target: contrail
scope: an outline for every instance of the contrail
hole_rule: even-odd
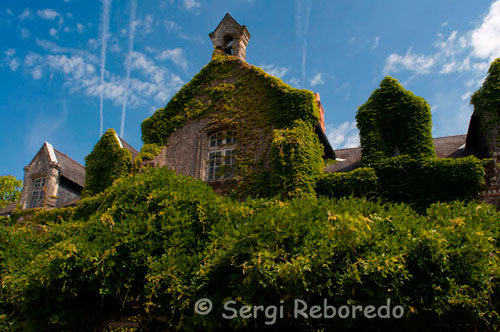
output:
[[[128,49],[127,59],[125,65],[126,69],[125,93],[122,105],[122,111],[120,132],[120,136],[123,137],[124,135],[124,130],[126,111],[127,102],[130,83],[131,63],[131,59],[133,51],[134,40],[135,34],[135,23],[137,4],[137,0],[131,0],[131,7],[129,28]]]
[[[303,14],[304,8],[302,0],[296,0],[296,14],[295,12],[296,19],[296,33],[298,38],[302,44],[302,61],[301,65],[302,83],[305,84],[306,74],[307,48],[307,34],[309,25],[311,6],[311,0],[306,0],[305,8],[305,12]]]
[[[100,75],[101,73],[100,82],[100,126],[99,137],[101,137],[103,132],[103,110],[104,88],[104,79],[106,59],[106,53],[107,43],[109,35],[109,16],[110,12],[111,0],[103,0],[102,25],[101,48],[101,70]]]

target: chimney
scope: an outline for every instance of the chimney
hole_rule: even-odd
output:
[[[324,114],[325,112],[320,99],[320,94],[318,93],[313,94],[315,95],[316,101],[318,105],[320,115],[319,124],[324,134],[326,132],[325,127],[325,123]]]

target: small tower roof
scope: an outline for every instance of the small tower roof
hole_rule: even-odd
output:
[[[246,57],[246,48],[251,37],[249,32],[245,25],[240,25],[228,12],[224,17],[213,32],[209,34],[209,36],[215,48],[223,51],[228,55],[233,55],[245,61]]]
[[[229,26],[233,26],[239,29],[248,36],[248,39],[250,39],[251,35],[245,25],[241,25],[228,13],[226,13],[224,17],[220,22],[214,31],[209,34],[209,36],[212,40],[214,38],[217,32],[218,32],[225,27]]]

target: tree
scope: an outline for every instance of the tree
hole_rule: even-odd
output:
[[[494,152],[500,151],[500,57],[492,62],[488,71],[488,75],[485,80],[481,88],[474,93],[471,98],[471,103],[474,107],[474,110],[469,127],[466,144],[467,148],[487,157],[492,157]]]
[[[0,176],[0,208],[4,208],[9,204],[16,202],[19,200],[23,183],[22,181],[18,180],[13,176],[9,175],[10,176]]]
[[[414,158],[431,157],[435,155],[431,131],[432,125],[430,107],[423,97],[415,96],[411,91],[407,90],[394,78],[387,76],[382,81],[379,88],[374,91],[366,103],[360,107],[356,116],[357,124],[359,130],[362,149],[363,162],[369,164],[385,158],[401,155],[409,155]]]
[[[97,194],[103,191],[119,178],[128,175],[130,170],[132,156],[129,150],[122,148],[116,132],[112,129],[108,129],[94,147],[93,151],[85,157],[86,167],[86,176],[83,194],[84,196]]]

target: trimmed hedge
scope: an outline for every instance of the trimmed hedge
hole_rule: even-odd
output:
[[[401,156],[381,160],[374,165],[379,181],[379,191],[381,196],[392,202],[404,202],[412,205],[421,210],[435,202],[446,202],[456,200],[471,200],[477,197],[481,190],[484,183],[485,172],[482,161],[472,156],[457,159],[441,158],[423,159],[425,160],[413,159],[408,156]]]
[[[316,185],[316,191],[320,196],[324,196],[332,198],[346,197],[350,196],[359,197],[372,197],[378,194],[378,179],[374,169],[372,168],[365,167],[363,168],[359,168],[349,172],[325,173],[319,180]]]
[[[124,176],[128,175],[130,171],[132,155],[127,149],[121,148],[116,132],[112,129],[108,129],[94,147],[91,153],[85,157],[86,167],[86,174],[84,187],[82,195],[85,196],[98,194],[108,187],[112,185],[115,180]]]
[[[379,88],[374,91],[366,103],[360,106],[356,116],[357,126],[360,131],[360,140],[362,148],[362,160],[365,166],[369,166],[373,163],[384,158],[399,155],[409,155],[415,158],[427,158],[435,156],[431,130],[432,124],[430,107],[423,97],[415,96],[411,91],[407,90],[394,78],[387,76],[382,81]]]
[[[138,308],[142,314],[141,324],[147,328],[189,331],[273,330],[326,331],[392,330],[401,331],[488,329],[499,329],[500,214],[492,206],[460,203],[432,205],[423,217],[405,205],[386,205],[361,199],[320,199],[313,197],[288,200],[249,200],[243,203],[219,196],[204,183],[163,169],[154,169],[138,175],[124,178],[101,194],[83,199],[70,220],[50,222],[38,229],[16,225],[0,225],[0,264],[1,268],[0,327],[8,326],[10,331],[75,331],[92,330],[110,317],[123,318],[129,308]],[[286,312],[291,312],[294,298],[305,300],[309,307],[322,304],[325,298],[337,308],[343,305],[381,305],[390,297],[392,305],[403,305],[405,314],[403,319],[296,319],[286,315],[271,326],[266,325],[267,318],[225,320],[221,318],[224,302],[231,299],[237,304],[278,305],[283,301]],[[194,314],[194,304],[203,297],[213,301],[213,313],[204,316]]]

